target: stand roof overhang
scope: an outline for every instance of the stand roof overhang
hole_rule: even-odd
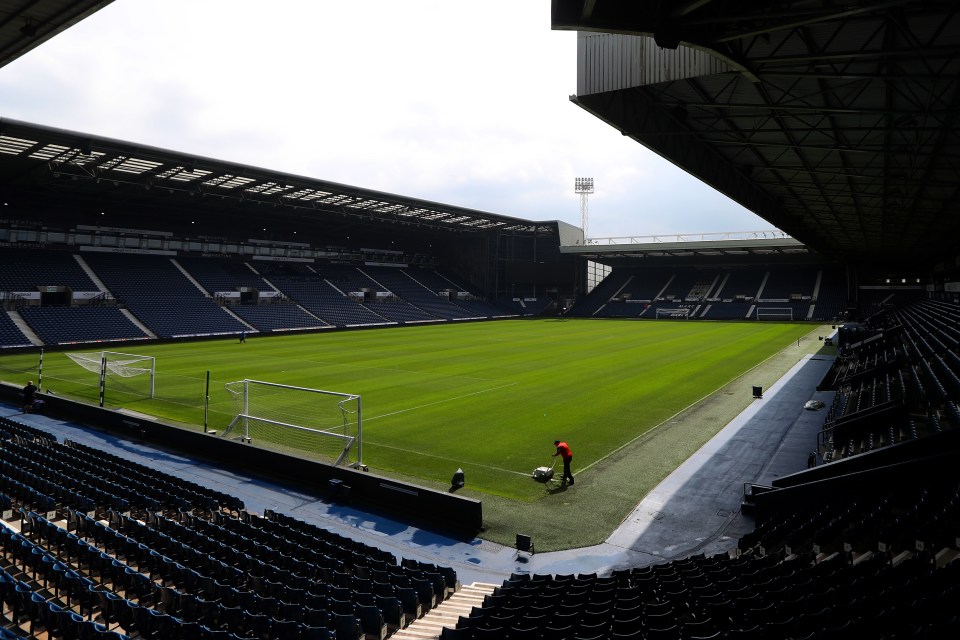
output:
[[[732,237],[736,234],[715,234],[731,236],[723,239],[670,240],[640,241],[636,239],[610,239],[607,243],[599,244],[594,241],[587,245],[561,246],[561,253],[583,257],[593,261],[611,265],[624,264],[637,264],[640,259],[688,259],[700,262],[723,261],[755,261],[762,259],[781,261],[798,257],[808,259],[816,254],[798,240],[786,236],[773,238],[749,237]]]
[[[578,31],[578,92],[571,101],[730,197],[816,251],[850,263],[941,267],[955,263],[960,229],[960,145],[957,124],[960,113],[960,3],[905,0],[835,2],[831,0],[648,0],[628,3],[617,0],[552,0],[552,28]]]
[[[0,0],[0,69],[61,32],[111,3],[114,0]]]
[[[242,215],[248,206],[271,206],[271,219],[287,217],[299,223],[322,223],[326,216],[344,216],[372,223],[401,223],[427,228],[469,232],[557,235],[557,222],[537,222],[311,178],[92,135],[0,118],[0,185],[26,194],[33,190],[39,193],[54,192],[122,204],[126,202],[173,208],[179,203],[189,203],[192,208],[203,208],[204,201],[212,215],[222,215],[226,204],[230,215]]]

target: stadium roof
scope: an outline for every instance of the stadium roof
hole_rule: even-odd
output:
[[[721,191],[788,234],[827,256],[863,264],[910,265],[924,269],[953,264],[960,235],[960,141],[956,132],[960,107],[960,3],[919,0],[836,1],[830,0],[650,0],[630,3],[617,0],[552,0],[552,28],[578,30],[578,89],[571,101]]]
[[[623,265],[640,264],[637,259],[651,258],[670,259],[691,259],[699,262],[719,260],[738,260],[748,259],[754,262],[760,259],[780,260],[799,257],[819,257],[802,243],[778,230],[729,232],[592,239],[589,244],[561,247],[561,253],[576,255],[609,265]]]
[[[556,222],[536,222],[361,188],[91,135],[0,118],[0,185],[23,192],[54,192],[121,204],[131,203],[175,207],[180,202],[189,202],[194,209],[204,202],[215,203],[219,213],[226,204],[236,215],[242,215],[245,207],[270,206],[273,221],[286,217],[291,221],[322,221],[325,214],[358,218],[368,222],[403,223],[424,227],[457,231],[556,234]],[[206,207],[212,213],[215,207],[211,204]]]
[[[0,68],[8,64],[69,27],[111,3],[114,0],[0,0]]]

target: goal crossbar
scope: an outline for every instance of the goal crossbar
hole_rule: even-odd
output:
[[[250,379],[225,383],[225,389],[233,396],[237,406],[235,415],[220,437],[238,434],[240,439],[251,443],[255,433],[260,441],[303,451],[321,451],[335,459],[334,465],[339,465],[349,458],[352,447],[356,444],[357,466],[362,466],[362,414],[360,395]],[[331,447],[335,441],[341,444]],[[303,434],[299,439],[296,433]]]
[[[684,318],[689,319],[690,315],[690,308],[680,307],[682,308],[657,308],[655,311],[655,317],[660,318],[664,317],[669,318]]]
[[[757,306],[755,313],[756,320],[767,319],[781,319],[792,320],[794,319],[792,307],[761,307]]]
[[[248,383],[253,383],[259,385],[298,391],[302,391],[342,397],[348,399],[354,399],[362,397],[357,394],[351,394],[296,386],[249,379],[245,379],[236,383],[229,383],[227,384]]]

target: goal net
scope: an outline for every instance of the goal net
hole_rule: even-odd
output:
[[[155,381],[156,373],[154,357],[142,355],[108,351],[77,353],[69,352],[65,353],[69,359],[83,368],[101,376],[101,388],[111,379],[120,383],[118,387],[124,392],[144,394],[153,399],[155,392]],[[142,382],[131,380],[142,376]]]
[[[690,309],[688,308],[657,308],[655,311],[655,315],[656,319],[667,318],[680,319],[689,319]]]
[[[756,307],[756,320],[787,320],[791,321],[794,319],[793,314],[793,309],[789,307],[785,308],[775,307]]]
[[[225,384],[225,389],[234,399],[236,416],[223,432],[222,437],[231,437],[275,449],[317,455],[332,460],[334,465],[351,464],[351,451],[356,450],[354,465],[362,466],[362,427],[361,396],[254,380],[241,380]]]

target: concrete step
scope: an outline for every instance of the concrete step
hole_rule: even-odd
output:
[[[404,629],[399,630],[390,637],[394,640],[437,640],[445,627],[455,627],[460,616],[468,616],[474,606],[482,606],[484,596],[492,593],[498,585],[487,583],[473,583],[462,587],[439,605]]]

